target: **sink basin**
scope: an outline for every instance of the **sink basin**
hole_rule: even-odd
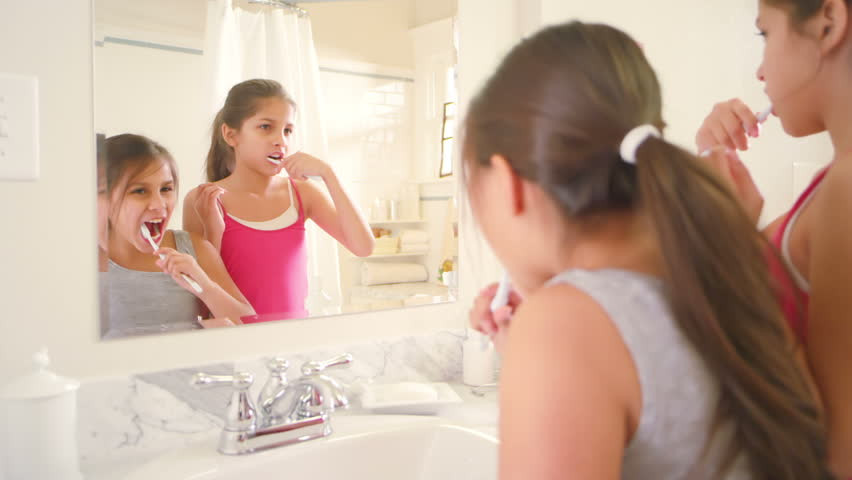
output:
[[[164,455],[134,471],[126,480],[156,479],[161,480],[245,480],[251,478],[277,478],[323,480],[382,480],[386,479],[435,480],[492,480],[497,478],[497,439],[491,435],[435,417],[384,415],[335,415],[330,422],[335,432],[328,437],[243,456],[225,456],[216,451],[217,437]]]

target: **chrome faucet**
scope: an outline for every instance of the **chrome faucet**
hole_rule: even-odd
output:
[[[229,455],[241,455],[327,436],[332,433],[329,414],[336,409],[349,407],[345,391],[338,381],[322,373],[325,369],[336,366],[347,365],[352,361],[351,355],[345,354],[323,362],[306,362],[301,368],[302,376],[291,384],[286,381],[287,360],[273,357],[266,365],[270,372],[269,378],[258,396],[258,403],[262,406],[260,419],[248,391],[253,383],[253,376],[248,373],[239,372],[232,375],[210,375],[198,372],[190,382],[196,388],[230,386],[234,389],[226,411],[223,431],[220,436],[218,452]]]
[[[305,419],[328,414],[335,410],[348,408],[349,402],[344,388],[339,381],[324,373],[328,369],[335,367],[346,366],[352,362],[352,356],[347,353],[325,361],[309,361],[302,365],[300,378],[288,384],[284,378],[283,372],[287,367],[286,361],[282,362],[282,359],[274,359],[266,365],[270,370],[270,378],[258,397],[258,403],[261,407],[264,426],[294,422]]]

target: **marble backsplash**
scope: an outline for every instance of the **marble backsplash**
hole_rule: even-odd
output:
[[[227,374],[237,371],[252,373],[255,379],[251,391],[254,400],[268,376],[265,364],[269,356],[259,356],[235,361],[84,383],[78,391],[78,443],[81,470],[87,479],[116,478],[158,455],[203,439],[219,432],[222,426],[222,416],[231,394],[231,388],[196,390],[189,386],[189,379],[196,372]],[[439,382],[460,382],[462,377],[462,343],[466,333],[462,329],[423,336],[409,337],[293,353],[282,354],[290,363],[288,379],[298,378],[300,366],[307,361],[328,359],[345,352],[352,354],[353,362],[346,368],[334,369],[334,376],[355,389],[359,384],[410,381]]]

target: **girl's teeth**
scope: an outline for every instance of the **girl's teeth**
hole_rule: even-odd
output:
[[[280,165],[281,161],[281,159],[276,157],[268,156],[267,159],[269,162],[277,166],[278,165]]]

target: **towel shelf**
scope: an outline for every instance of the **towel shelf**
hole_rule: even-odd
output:
[[[380,225],[403,224],[417,224],[426,223],[426,220],[422,219],[399,219],[395,220],[390,220],[378,221],[376,220],[367,222],[371,225]]]
[[[399,258],[408,257],[423,256],[428,255],[429,252],[415,252],[411,253],[404,253],[384,254],[372,255],[365,257],[358,257],[354,255],[351,255],[350,258],[355,259],[359,259],[366,260],[380,258]]]

